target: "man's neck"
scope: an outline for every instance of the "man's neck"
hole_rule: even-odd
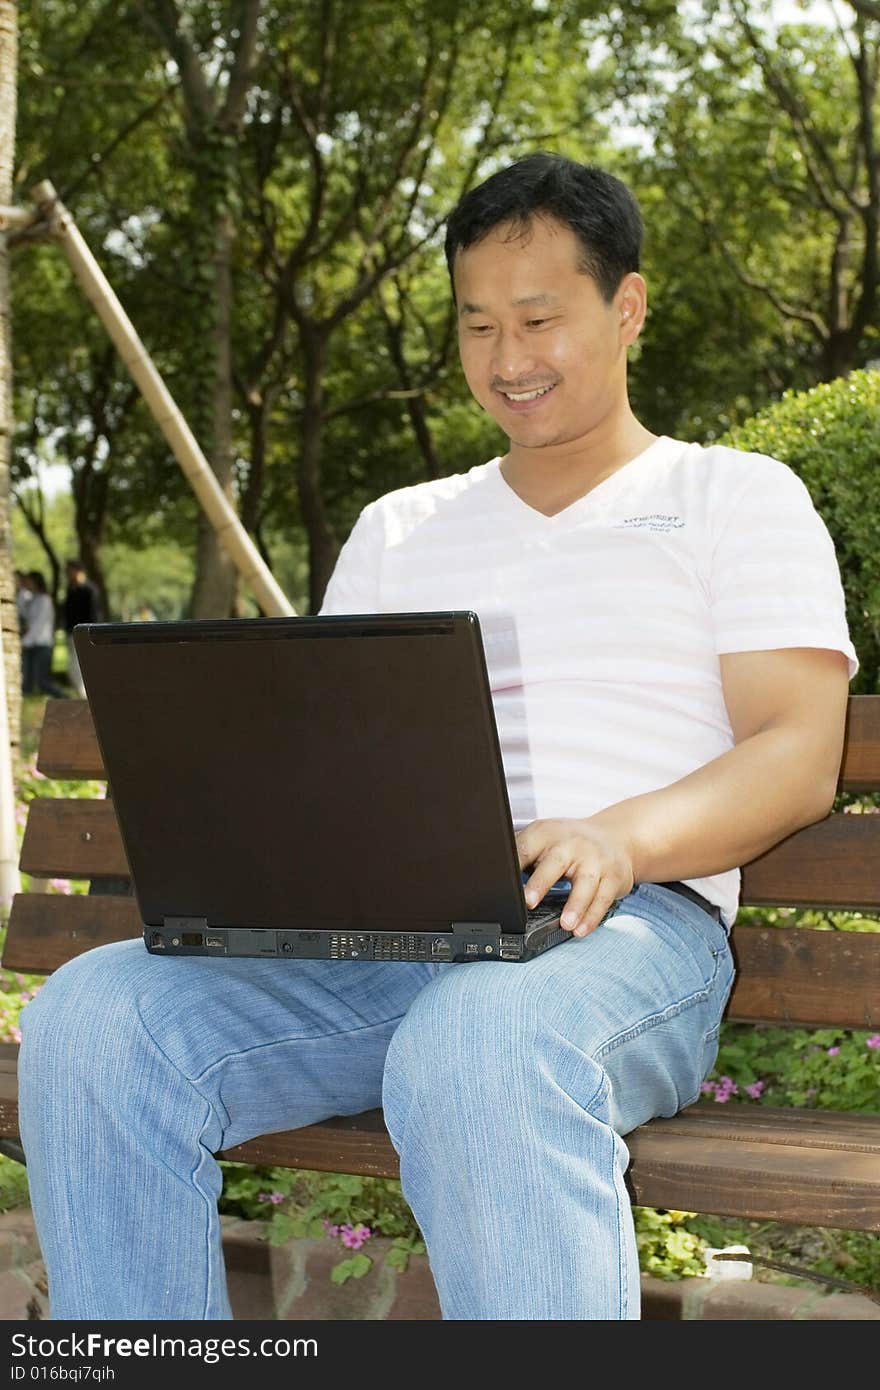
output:
[[[524,502],[547,515],[552,515],[572,504],[648,448],[657,437],[639,423],[630,412],[611,426],[601,426],[582,438],[562,444],[530,449],[512,443],[501,463],[501,473],[507,483]]]

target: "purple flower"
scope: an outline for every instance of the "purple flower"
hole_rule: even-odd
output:
[[[826,1049],[828,1056],[837,1056],[840,1052],[840,1046],[832,1046]]]
[[[69,880],[62,878],[52,878],[49,881],[51,887],[56,891],[68,895],[72,893],[72,887]]]
[[[758,1080],[744,1087],[745,1092],[753,1099],[758,1099],[765,1089],[766,1085],[764,1081]]]
[[[269,1196],[269,1202],[276,1206],[285,1200],[285,1194],[274,1190]]]
[[[701,1092],[714,1095],[715,1103],[725,1103],[729,1100],[730,1096],[738,1093],[738,1087],[729,1076],[721,1076],[717,1082],[710,1081],[702,1083]]]
[[[371,1236],[371,1229],[360,1223],[357,1227],[353,1228],[349,1225],[342,1226],[342,1242],[348,1249],[359,1250],[363,1245]]]
[[[871,1049],[880,1049],[880,1033],[875,1033],[866,1039],[866,1046]]]

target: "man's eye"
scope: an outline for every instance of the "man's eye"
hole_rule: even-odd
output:
[[[480,334],[484,335],[491,331],[491,325],[487,324],[472,324],[470,327],[470,331],[475,334]]]
[[[527,326],[531,328],[536,328],[544,326],[550,321],[546,318],[537,318],[535,319],[531,319],[527,321]]]

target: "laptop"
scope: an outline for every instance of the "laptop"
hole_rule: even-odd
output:
[[[531,912],[525,902],[478,617],[471,611],[425,613],[83,624],[73,636],[149,951],[159,955],[450,962],[525,962],[571,938],[558,922],[569,885],[563,884]]]

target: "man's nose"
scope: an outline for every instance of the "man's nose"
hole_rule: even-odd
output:
[[[536,359],[533,345],[526,336],[513,328],[496,334],[492,363],[493,373],[500,383],[511,386],[515,386],[534,373]]]

